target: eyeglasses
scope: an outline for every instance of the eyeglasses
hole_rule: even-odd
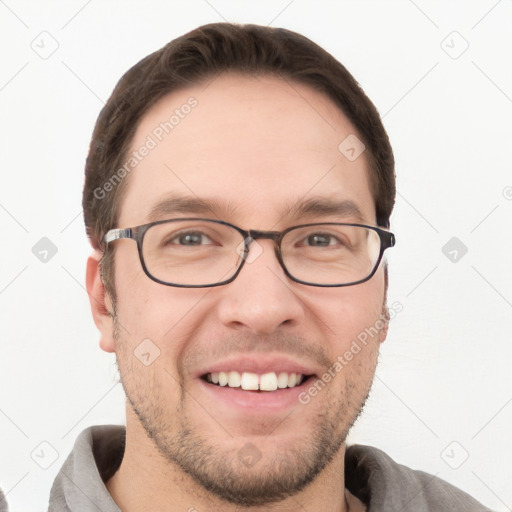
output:
[[[251,263],[250,249],[253,240],[270,239],[275,242],[275,254],[286,275],[295,282],[310,286],[325,287],[337,287],[355,285],[367,281],[375,274],[385,250],[395,245],[395,234],[380,228],[359,224],[337,223],[317,223],[294,226],[280,232],[274,231],[244,230],[227,222],[201,218],[180,218],[169,220],[164,220],[126,229],[112,229],[103,237],[106,244],[124,238],[136,240],[142,267],[147,276],[153,280],[164,285],[189,288],[212,287],[228,284],[236,278],[246,262]],[[257,244],[252,253],[262,247]]]

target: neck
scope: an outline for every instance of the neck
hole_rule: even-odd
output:
[[[240,506],[229,503],[208,492],[180,468],[163,457],[133,414],[128,409],[127,418],[126,446],[123,460],[119,469],[106,485],[115,502],[123,512],[135,512],[149,510],[158,510],[167,512],[182,511],[198,511],[202,512],[223,510],[223,512],[240,511]],[[349,503],[351,512],[363,509],[358,508],[359,501],[344,490],[344,463],[345,445],[342,445],[335,457],[313,482],[297,494],[278,502],[255,507],[244,507],[244,512],[257,511],[296,511],[349,512]]]

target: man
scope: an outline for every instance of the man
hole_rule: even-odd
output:
[[[371,387],[381,343],[386,339],[388,326],[386,250],[396,243],[388,228],[395,197],[394,157],[377,111],[344,67],[311,41],[287,30],[214,23],[194,30],[141,61],[123,76],[97,121],[87,162],[83,204],[86,227],[95,251],[87,263],[87,287],[104,351],[115,352],[127,400],[126,427],[95,427],[82,433],[52,487],[49,510],[158,511],[270,510],[389,511],[487,510],[471,497],[435,477],[400,466],[376,448],[345,445],[347,434],[361,411]]]

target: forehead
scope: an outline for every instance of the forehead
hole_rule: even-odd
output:
[[[130,170],[127,174],[128,183],[122,200],[119,221],[120,226],[136,225],[151,221],[159,204],[182,198],[195,202],[202,201],[213,207],[212,214],[233,222],[248,223],[253,227],[263,229],[281,220],[288,222],[294,219],[284,219],[282,211],[297,212],[299,204],[323,199],[328,202],[349,201],[357,206],[365,221],[374,223],[375,212],[368,179],[367,159],[364,152],[354,160],[338,148],[345,140],[354,141],[355,130],[349,121],[328,97],[307,86],[276,77],[227,74],[200,85],[173,92],[159,100],[142,118],[136,131],[127,160]],[[159,212],[165,216],[165,207]]]

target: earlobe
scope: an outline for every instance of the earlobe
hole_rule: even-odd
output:
[[[389,310],[386,304],[383,306],[383,310],[381,316],[384,322],[384,326],[380,329],[379,335],[379,339],[380,343],[382,343],[386,340],[388,332],[390,317]]]
[[[388,331],[388,327],[389,325],[387,321],[385,325],[383,328],[382,328],[379,334],[379,339],[380,343],[382,343],[386,340]]]
[[[387,304],[387,300],[389,280],[388,271],[388,265],[386,260],[383,267],[384,271],[384,297],[381,316],[385,324],[380,331],[379,336],[379,340],[381,344],[386,340],[388,332],[390,318],[390,314],[389,309]]]
[[[100,333],[100,347],[107,352],[114,352],[113,325],[113,321],[111,313],[112,304],[106,292],[101,278],[100,269],[100,262],[102,254],[98,251],[94,251],[87,261],[86,280],[86,285],[94,321]]]

